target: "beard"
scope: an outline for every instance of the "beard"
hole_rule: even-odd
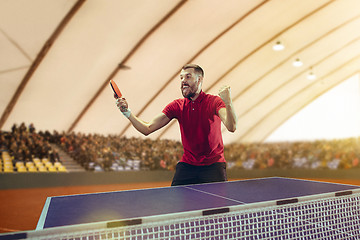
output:
[[[181,90],[183,97],[188,99],[191,100],[192,100],[191,98],[195,96],[196,92],[196,91],[192,89],[190,87],[188,88],[184,91],[181,87]]]

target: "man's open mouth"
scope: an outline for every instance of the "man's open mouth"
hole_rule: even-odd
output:
[[[189,88],[189,85],[185,84],[183,86],[182,84],[182,89]]]

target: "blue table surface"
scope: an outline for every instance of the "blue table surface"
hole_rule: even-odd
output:
[[[157,215],[224,207],[268,201],[285,199],[327,193],[343,191],[360,188],[357,186],[320,182],[310,181],[295,179],[273,177],[258,179],[194,185],[126,191],[111,192],[77,195],[51,197],[48,205],[44,206],[41,226],[45,228],[95,222],[135,218]]]

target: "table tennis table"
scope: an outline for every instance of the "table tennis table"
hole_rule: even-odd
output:
[[[327,236],[337,236],[343,239],[360,239],[360,186],[276,177],[247,180],[147,189],[49,197],[46,201],[35,231],[26,236],[30,238],[33,235],[37,236],[36,232],[41,233],[52,234],[61,229],[60,233],[76,231],[74,232],[94,231],[90,235],[84,238],[78,233],[68,233],[72,236],[65,239],[230,239],[236,238],[249,239],[294,239],[298,236],[303,239],[313,239],[305,237],[317,235],[321,238]],[[340,217],[347,223],[339,222]],[[113,231],[118,228],[124,228],[122,230]],[[285,227],[291,228],[290,232]],[[104,230],[94,230],[95,228]]]

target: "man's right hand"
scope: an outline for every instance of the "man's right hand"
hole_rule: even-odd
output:
[[[116,104],[120,111],[123,112],[127,111],[128,107],[128,104],[125,98],[117,98],[116,100]]]
[[[125,116],[128,118],[130,117],[131,113],[131,111],[129,107],[128,109],[128,104],[125,98],[117,98],[116,100],[116,104],[119,109],[123,114]]]

